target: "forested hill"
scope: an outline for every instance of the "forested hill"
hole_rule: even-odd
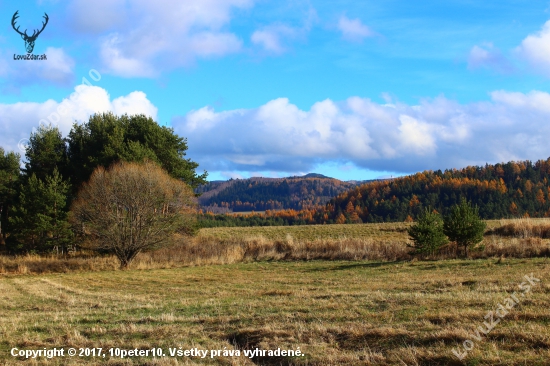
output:
[[[211,211],[215,213],[291,209],[299,210],[307,208],[322,207],[332,198],[353,188],[356,184],[342,181],[319,174],[311,173],[301,177],[275,178],[264,178],[260,177],[245,179],[234,179],[227,181],[219,181],[211,182],[196,189],[196,193],[201,193],[199,201],[204,211]]]
[[[347,192],[341,194],[328,203],[323,214],[325,222],[360,222],[402,221],[416,217],[427,207],[444,214],[463,197],[479,206],[480,215],[486,219],[524,216],[539,217],[550,216],[550,157],[548,160],[514,162],[479,167],[471,166],[460,170],[428,171],[391,180],[371,182],[356,187]]]

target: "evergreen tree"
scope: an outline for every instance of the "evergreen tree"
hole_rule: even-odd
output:
[[[62,253],[66,253],[66,250],[73,236],[68,219],[68,196],[70,188],[70,184],[62,179],[62,177],[56,169],[52,175],[46,177],[44,185],[43,198],[44,211],[41,216],[44,223],[43,227],[48,234],[47,245],[45,245],[49,248],[56,246],[60,249]]]
[[[42,181],[33,173],[21,187],[19,195],[19,202],[13,208],[11,217],[9,218],[11,235],[8,239],[9,248],[13,251],[38,252],[48,251],[57,246],[64,249],[71,239],[72,235],[67,219],[67,195],[70,187],[55,168],[53,173]]]
[[[11,206],[14,202],[17,195],[16,188],[20,175],[20,155],[16,153],[10,152],[6,153],[3,148],[0,147],[0,244],[4,244],[7,233],[6,229]]]
[[[408,229],[408,234],[414,243],[412,247],[415,249],[415,254],[424,254],[433,255],[444,245],[448,242],[448,240],[443,231],[443,220],[439,213],[431,211],[428,209],[425,210],[416,223]]]
[[[60,173],[66,176],[69,176],[67,169],[67,152],[66,145],[58,128],[51,126],[45,126],[41,125],[36,132],[31,133],[28,146],[27,146],[25,155],[26,157],[25,167],[23,171],[26,177],[29,178],[34,174],[39,180],[43,180],[48,176],[52,175],[55,169]]]
[[[182,180],[193,188],[206,183],[207,172],[197,176],[195,170],[199,164],[185,158],[187,147],[186,139],[174,133],[173,129],[161,126],[151,118],[143,115],[127,116],[129,115],[117,116],[111,113],[92,115],[87,123],[74,125],[67,138],[69,163],[73,180],[73,192],[76,192],[82,183],[87,181],[95,169],[100,166],[107,168],[117,161],[141,162],[147,159],[156,162],[173,177]]]
[[[462,247],[464,252],[464,256],[468,257],[468,249],[475,249],[477,245],[483,240],[483,236],[486,224],[479,216],[479,211],[477,206],[473,206],[463,198],[459,204],[451,207],[450,214],[444,218],[443,230],[450,240],[456,242],[458,248]]]

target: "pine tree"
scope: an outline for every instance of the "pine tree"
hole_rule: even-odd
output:
[[[67,138],[67,152],[74,194],[80,185],[88,180],[95,169],[100,166],[108,167],[118,161],[141,162],[148,160],[158,163],[173,177],[182,180],[194,188],[206,183],[207,172],[199,175],[195,171],[199,164],[185,158],[188,147],[186,139],[179,136],[170,128],[161,126],[151,118],[144,115],[118,116],[110,113],[92,115],[87,123],[79,124],[74,124]]]
[[[462,247],[464,252],[464,256],[468,257],[468,249],[475,249],[477,245],[483,240],[483,236],[486,224],[479,216],[479,210],[477,206],[473,206],[463,198],[459,204],[451,207],[450,214],[444,218],[444,223],[443,227],[444,233],[448,236],[450,240],[456,242],[458,248]]]
[[[54,169],[53,174],[41,180],[34,174],[21,186],[18,204],[13,208],[12,215],[9,220],[11,232],[8,242],[9,247],[12,251],[39,252],[51,251],[55,246],[59,246],[63,250],[70,241],[72,236],[67,219],[67,195],[69,191],[69,183],[64,181],[58,171]]]
[[[25,167],[23,171],[26,177],[30,178],[34,173],[38,179],[43,181],[47,176],[52,175],[55,169],[62,174],[68,175],[67,169],[68,163],[66,146],[60,131],[57,127],[47,126],[40,126],[37,131],[32,133],[30,137],[28,146],[25,154],[26,158]]]
[[[439,214],[428,209],[425,209],[424,213],[419,217],[417,223],[412,226],[408,229],[408,234],[414,243],[412,246],[415,250],[415,254],[424,254],[433,255],[444,245],[448,242],[443,230],[443,220]]]
[[[0,147],[0,244],[4,244],[7,232],[6,229],[10,212],[10,208],[13,204],[17,194],[16,188],[20,175],[20,155],[12,152],[5,153],[4,149]]]
[[[47,246],[49,248],[56,246],[60,249],[62,253],[66,253],[68,244],[70,243],[73,236],[68,219],[68,207],[67,207],[70,184],[62,179],[62,177],[56,169],[53,174],[45,179],[43,200],[44,210],[43,216],[46,224],[45,228],[48,233]]]

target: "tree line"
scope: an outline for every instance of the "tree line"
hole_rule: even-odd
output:
[[[550,217],[550,159],[535,162],[527,161],[520,161],[481,166],[469,166],[465,168],[422,172],[390,180],[367,183],[340,195],[331,200],[317,216],[318,223],[327,222],[351,223],[356,222],[412,221],[420,216],[426,208],[431,208],[444,215],[448,214],[453,206],[458,205],[463,198],[479,208],[479,215],[484,219],[494,219],[512,217]]]
[[[278,224],[289,225],[316,224],[341,224],[416,221],[428,207],[443,215],[449,214],[452,208],[465,199],[473,205],[478,207],[480,218],[485,219],[494,219],[516,217],[550,217],[550,158],[536,162],[526,161],[517,161],[481,166],[471,166],[461,169],[426,171],[399,178],[369,182],[346,191],[333,198],[327,204],[292,211],[290,216],[288,210],[274,210],[237,217],[231,214],[213,216],[206,213],[199,217],[202,226],[265,226]]]
[[[83,207],[78,195],[91,187],[90,178],[101,171],[108,176],[133,171],[133,177],[140,176],[142,180],[149,179],[148,183],[133,181],[135,188],[131,199],[136,200],[138,193],[153,195],[155,189],[160,189],[157,197],[164,197],[165,202],[157,202],[151,208],[156,214],[149,218],[157,224],[169,216],[175,206],[188,206],[192,203],[182,197],[193,197],[192,189],[206,183],[207,173],[197,174],[198,164],[186,158],[187,142],[170,128],[161,126],[151,118],[143,115],[127,116],[117,116],[111,113],[92,115],[87,122],[80,124],[75,123],[67,136],[63,137],[59,129],[53,126],[40,126],[35,132],[31,133],[23,162],[20,155],[0,148],[0,241],[9,252],[47,252],[55,248],[66,251],[68,245],[75,242],[79,234],[94,232],[94,224],[87,223],[86,227],[74,228],[77,222],[83,225],[85,216],[79,221],[71,210],[80,201],[80,213],[86,205],[92,204],[94,195],[89,195]],[[113,215],[119,219],[120,229],[129,223],[133,205],[122,202],[118,204],[112,202],[104,208],[104,214],[108,215],[111,209],[119,210]],[[130,180],[121,178],[111,186],[120,191]],[[181,187],[177,188],[176,180],[189,188],[184,196]],[[144,219],[143,213],[134,217],[134,221]],[[105,185],[106,177],[101,184],[96,182],[96,186]],[[122,161],[127,163],[122,169],[119,165]],[[154,184],[160,184],[163,188],[155,188]],[[138,163],[139,169],[130,164]],[[103,194],[115,199],[103,190]]]

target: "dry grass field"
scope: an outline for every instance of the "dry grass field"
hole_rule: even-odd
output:
[[[1,300],[0,305],[0,363],[6,365],[180,365],[184,364],[229,365],[547,365],[550,354],[550,259],[497,259],[402,262],[322,261],[268,262],[164,269],[93,272],[38,275],[8,275],[0,279]],[[210,350],[281,349],[299,349],[306,354],[300,357],[211,357],[118,358],[68,357],[23,361],[9,355],[13,347],[20,349],[38,349],[58,347],[97,348],[147,349],[161,347],[168,356],[170,348]],[[540,280],[498,324],[478,341],[473,336],[477,327],[483,326],[487,312],[493,310],[515,291],[520,292],[518,285],[531,273]],[[473,340],[473,348],[461,362],[452,354],[453,347],[463,353],[463,342]]]
[[[273,260],[312,260],[316,259],[335,260],[411,260],[407,228],[411,224],[401,223],[386,223],[380,224],[259,227],[238,227],[201,229],[198,235],[191,239],[183,237],[177,238],[174,246],[149,253],[141,253],[130,266],[135,269],[156,269],[189,266],[236,263]],[[550,256],[550,219],[517,219],[513,220],[488,220],[486,233],[483,243],[486,249],[482,252],[471,252],[472,258],[485,258],[508,257],[521,258]],[[114,270],[119,266],[115,256],[93,256],[84,252],[68,257],[30,255],[14,257],[0,255],[0,275],[9,273],[26,274]],[[456,257],[452,247],[431,259],[446,259]]]
[[[548,220],[491,221],[485,237],[486,252],[478,254],[476,259],[413,260],[407,253],[406,224],[400,224],[206,229],[185,245],[141,255],[128,271],[119,271],[114,257],[88,257],[81,255],[71,258],[29,256],[14,258],[0,256],[0,364],[7,365],[307,365],[548,365],[550,353],[550,272]],[[101,348],[106,357],[15,358],[9,354],[14,347],[23,350],[62,348]],[[241,356],[171,357],[170,350],[185,349],[240,351]],[[109,348],[146,350],[160,347],[167,357],[110,357]],[[245,357],[244,350],[299,349],[306,356]],[[527,292],[525,275],[532,275],[537,279]],[[507,303],[514,292],[518,302]],[[509,309],[499,309],[498,304],[509,304]],[[452,353],[464,354],[462,362]]]
[[[335,239],[347,238],[360,239],[376,239],[407,240],[407,234],[406,229],[411,224],[403,223],[384,223],[382,224],[367,224],[347,225],[343,224],[323,225],[283,226],[249,227],[232,227],[210,228],[201,230],[199,236],[204,238],[233,239],[237,238],[241,239],[262,236],[270,240],[283,240],[290,236],[296,240]]]

